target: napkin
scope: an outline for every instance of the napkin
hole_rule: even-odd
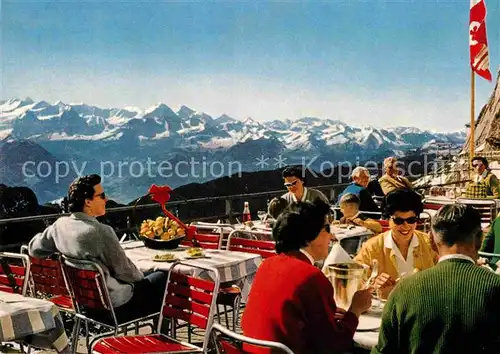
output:
[[[328,266],[335,263],[350,263],[354,262],[352,258],[349,255],[342,247],[339,242],[336,242],[333,246],[328,256],[324,261],[322,270],[325,275],[328,275]]]

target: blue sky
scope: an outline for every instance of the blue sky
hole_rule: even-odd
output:
[[[274,2],[248,1],[201,2],[191,1],[40,1],[2,0],[2,99],[29,96],[36,100],[82,102],[107,107],[136,106],[145,109],[161,101],[176,110],[183,104],[216,117],[224,113],[239,119],[250,117],[259,121],[310,116],[339,119],[356,126],[371,125],[379,127],[406,125],[441,131],[461,130],[469,120],[469,87],[468,30],[469,0],[278,1]],[[491,68],[494,78],[499,67],[500,49],[500,0],[486,0],[488,11],[487,24]],[[477,77],[477,113],[490,96],[495,85]]]

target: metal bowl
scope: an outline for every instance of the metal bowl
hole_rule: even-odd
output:
[[[140,238],[144,243],[144,244],[147,248],[156,249],[173,249],[178,248],[181,242],[186,236],[187,235],[178,236],[174,238],[167,240],[155,239],[151,239],[147,237],[141,235]]]

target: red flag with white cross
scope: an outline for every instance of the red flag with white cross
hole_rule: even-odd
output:
[[[470,63],[473,71],[482,77],[490,81],[493,79],[489,68],[489,57],[487,41],[486,26],[486,6],[484,0],[470,0],[469,40],[470,50]]]

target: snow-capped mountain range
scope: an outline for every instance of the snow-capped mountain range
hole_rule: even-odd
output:
[[[175,147],[191,150],[209,150],[226,149],[250,140],[277,139],[289,151],[320,153],[335,148],[373,151],[379,149],[388,149],[400,154],[433,142],[447,143],[461,145],[465,140],[464,132],[448,133],[436,133],[409,127],[401,127],[382,129],[370,127],[353,127],[337,120],[306,117],[296,120],[276,120],[268,122],[258,122],[250,118],[241,121],[225,115],[215,118],[183,106],[176,112],[163,103],[144,110],[132,107],[107,109],[85,104],[67,104],[59,101],[53,104],[43,101],[36,102],[29,98],[0,101],[0,140],[12,138],[39,141],[74,141],[78,140],[99,141],[127,141],[134,140],[144,144],[153,144],[158,141],[165,140],[175,141]]]
[[[107,178],[103,182],[108,192],[119,200],[125,202],[144,194],[152,183],[169,185],[175,188],[192,182],[199,183],[236,173],[275,169],[289,164],[304,164],[316,171],[330,170],[346,162],[381,161],[388,155],[402,156],[415,152],[422,153],[433,152],[442,145],[460,149],[465,139],[464,132],[440,133],[425,131],[410,127],[379,129],[372,127],[354,127],[337,120],[308,117],[295,120],[276,120],[268,122],[258,122],[250,118],[241,121],[225,115],[216,118],[183,106],[176,112],[163,103],[145,110],[130,107],[106,109],[84,104],[51,103],[24,98],[0,101],[0,153],[9,154],[0,160],[0,183],[29,186],[44,200],[58,199],[69,182],[55,178],[54,171],[57,166],[65,163],[72,169],[65,179],[69,180],[78,174],[99,173]],[[35,168],[43,161],[49,161],[52,175]],[[168,177],[159,173],[158,166],[171,166]],[[30,161],[29,179],[23,169],[26,161]],[[148,168],[150,161],[155,163],[153,170]],[[238,169],[233,168],[236,161]]]

